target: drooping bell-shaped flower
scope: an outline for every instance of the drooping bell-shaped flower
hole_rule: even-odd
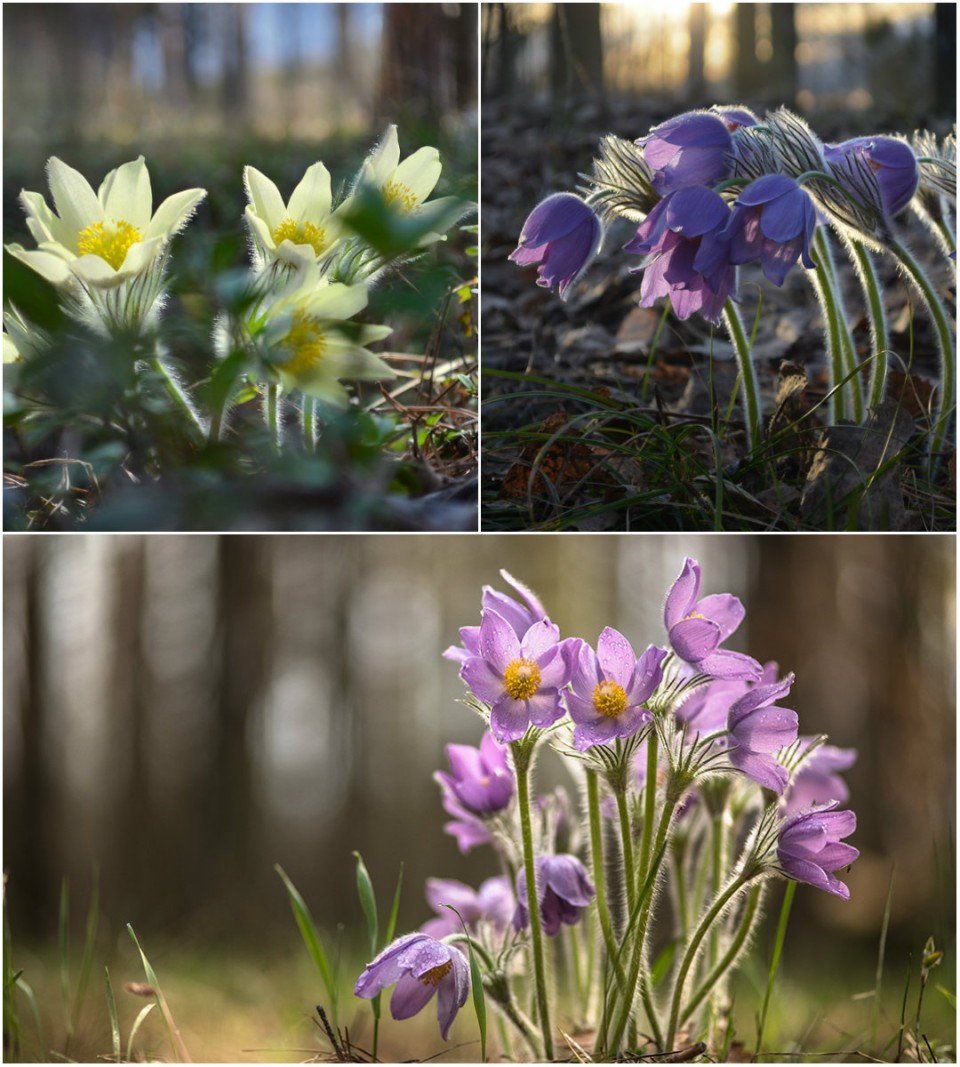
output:
[[[511,803],[515,789],[515,779],[504,749],[499,746],[493,736],[488,732],[483,735],[479,749],[467,745],[451,744],[446,747],[451,773],[435,772],[434,779],[441,785],[443,807],[454,819],[443,828],[456,838],[461,852],[468,853],[475,845],[488,843],[491,837],[484,820],[503,810]]]
[[[432,878],[427,879],[425,894],[427,901],[437,915],[421,925],[421,931],[439,939],[449,935],[462,932],[461,919],[468,931],[473,932],[482,924],[489,924],[496,932],[502,932],[510,924],[515,908],[514,891],[507,876],[499,875],[486,879],[476,891],[464,883],[455,880]]]
[[[849,799],[849,789],[838,772],[849,769],[857,760],[857,750],[853,748],[842,748],[828,744],[820,744],[801,765],[793,777],[781,801],[781,809],[785,815],[792,815],[815,804],[824,804],[832,800],[842,803]]]
[[[600,221],[589,206],[579,197],[571,193],[561,192],[549,196],[534,208],[522,228],[517,249],[508,258],[521,266],[539,264],[537,284],[548,288],[557,287],[561,299],[565,299],[568,290],[599,250],[604,235]]]
[[[782,285],[787,273],[799,258],[805,268],[812,269],[815,265],[809,254],[809,248],[816,224],[816,210],[809,196],[794,179],[783,175],[774,174],[758,178],[747,186],[734,202],[725,233],[730,242],[729,262],[739,265],[759,260],[765,276],[776,285]]]
[[[909,144],[894,137],[884,136],[855,138],[824,148],[824,155],[836,178],[843,184],[851,182],[859,189],[863,186],[854,179],[854,169],[858,162],[865,162],[874,173],[878,184],[883,211],[887,218],[893,218],[905,208],[916,193],[919,181],[919,170],[916,157]]]
[[[836,876],[836,872],[850,865],[859,855],[859,850],[840,840],[855,832],[857,824],[856,815],[851,811],[835,811],[840,801],[832,801],[825,805],[804,810],[786,819],[780,830],[777,848],[779,867],[788,878],[813,885],[848,900],[849,888]]]
[[[782,793],[788,781],[788,772],[776,758],[776,753],[792,744],[797,739],[798,719],[796,712],[776,705],[775,701],[789,693],[794,677],[791,673],[782,681],[767,685],[757,685],[731,705],[727,718],[728,754],[731,764],[763,787]]]
[[[568,854],[538,856],[535,860],[535,877],[538,904],[543,932],[550,936],[558,935],[562,924],[573,925],[578,921],[582,910],[590,904],[595,895],[595,890],[582,863],[575,856]],[[525,869],[520,869],[516,879],[516,891],[517,905],[513,920],[516,930],[525,929],[529,924],[529,912],[527,904],[527,886]]]
[[[656,126],[645,136],[636,141],[643,149],[644,157],[654,172],[653,186],[656,191],[664,195],[683,186],[694,185],[709,186],[729,176],[731,143],[730,127],[724,117],[707,111],[685,112]]]

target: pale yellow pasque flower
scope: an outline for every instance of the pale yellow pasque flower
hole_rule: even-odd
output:
[[[331,177],[323,163],[317,162],[309,167],[286,204],[274,182],[252,166],[244,166],[244,185],[250,202],[245,209],[245,216],[264,266],[276,260],[296,266],[310,260],[316,261],[330,251],[343,234],[343,228],[332,214]]]
[[[207,191],[193,188],[169,196],[153,213],[151,183],[143,155],[109,172],[96,193],[81,174],[54,156],[47,163],[48,179],[57,214],[52,211],[41,194],[22,190],[19,199],[27,214],[27,226],[38,245],[37,250],[27,250],[17,244],[7,246],[11,253],[53,284],[62,287],[81,283],[88,291],[112,289],[153,269],[170,238],[182,229]]]
[[[397,125],[390,125],[382,139],[365,161],[354,183],[353,194],[365,187],[378,190],[386,203],[403,214],[421,216],[426,222],[435,219],[445,227],[450,224],[451,211],[459,213],[460,203],[455,197],[447,197],[426,203],[440,177],[443,168],[436,147],[424,146],[401,161]],[[339,215],[350,210],[351,198],[347,197],[334,214]],[[425,244],[441,239],[442,233],[428,233],[420,243]]]
[[[350,396],[340,383],[341,379],[378,381],[396,377],[390,367],[363,346],[387,337],[392,330],[386,326],[357,324],[347,321],[364,309],[368,301],[367,286],[325,282],[315,262],[305,265],[284,289],[257,316],[263,321],[257,332],[257,342],[270,369],[287,389],[296,388],[309,395],[341,407],[347,406]]]

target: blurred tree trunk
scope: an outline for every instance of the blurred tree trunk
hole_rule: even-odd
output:
[[[190,49],[186,11],[187,5],[161,4],[158,8],[160,46],[163,54],[164,74],[163,82],[164,94],[168,106],[175,109],[186,107],[190,100],[193,81],[191,66],[189,61]]]
[[[246,25],[247,11],[245,4],[223,4],[219,10],[222,21],[222,68],[221,103],[223,116],[228,130],[232,132],[242,132],[246,129],[248,120],[248,66]]]
[[[687,93],[692,102],[699,106],[705,93],[705,51],[707,16],[707,5],[703,3],[691,3],[689,10],[689,39]]]
[[[482,88],[486,89],[489,96],[490,89],[495,87],[494,95],[500,98],[507,98],[513,93],[516,71],[515,66],[519,40],[519,36],[514,27],[510,4],[500,3],[487,8],[487,35],[484,45],[484,75],[481,82]],[[490,73],[495,70],[495,79]]]
[[[352,45],[352,32],[350,12],[350,5],[346,3],[339,3],[335,5],[337,47],[334,62],[335,89],[332,95],[332,107],[335,125],[338,129],[342,126],[344,109],[343,102],[348,94],[356,95],[357,91],[354,84]]]
[[[383,35],[379,92],[379,110],[381,119],[402,122],[407,118],[434,123],[441,117],[449,101],[446,76],[449,64],[449,22],[441,4],[422,4],[392,3],[383,5]]]
[[[956,19],[957,7],[956,3],[936,3],[935,7],[934,58],[934,107],[937,115],[948,118],[955,117],[957,109],[956,80],[957,66],[957,28]]]
[[[734,82],[738,96],[743,103],[750,103],[762,86],[762,75],[756,54],[755,5],[751,3],[736,3],[734,10],[734,17],[736,48],[736,63],[734,75]]]
[[[477,103],[477,72],[476,65],[477,43],[477,10],[472,4],[460,3],[453,18],[455,95],[456,106],[460,109],[465,109]]]
[[[771,18],[772,57],[767,69],[771,69],[770,94],[778,102],[790,107],[794,107],[798,86],[798,75],[796,55],[798,40],[795,18],[795,3],[771,3],[769,7]]]
[[[584,100],[602,101],[604,95],[603,58],[601,27],[601,4],[581,3],[564,4],[554,3],[551,24],[551,86],[554,103]]]

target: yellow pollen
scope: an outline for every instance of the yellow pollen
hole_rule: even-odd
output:
[[[514,700],[524,700],[534,696],[540,686],[541,678],[540,668],[535,661],[521,658],[511,661],[504,672],[504,683],[507,694]]]
[[[701,613],[696,612],[692,612],[684,617],[684,621],[688,619],[702,619],[706,617]]]
[[[299,223],[287,217],[270,233],[275,245],[279,245],[283,240],[289,240],[295,244],[307,244],[313,247],[315,254],[319,256],[327,246],[325,229],[317,226],[307,220]]]
[[[627,709],[627,696],[625,691],[618,683],[608,680],[603,680],[595,686],[592,697],[594,707],[597,712],[606,717],[615,718],[622,714]]]
[[[407,186],[401,183],[393,182],[388,182],[383,187],[382,192],[387,204],[392,204],[398,200],[402,209],[408,212],[413,212],[417,206],[417,198]]]
[[[429,970],[419,977],[419,981],[426,986],[436,988],[440,982],[452,970],[452,960],[448,959],[447,961]]]
[[[323,360],[327,347],[327,341],[323,333],[323,326],[320,321],[299,310],[294,313],[292,326],[281,346],[290,353],[287,360],[280,364],[283,370],[295,376],[315,369]]]
[[[121,267],[132,244],[143,242],[143,233],[124,220],[112,222],[110,229],[105,222],[97,222],[85,228],[79,233],[77,251],[80,256],[91,254],[99,256],[117,270]]]

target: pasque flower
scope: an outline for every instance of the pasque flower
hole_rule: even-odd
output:
[[[731,705],[727,719],[728,753],[731,764],[763,787],[782,793],[789,778],[788,771],[775,759],[775,753],[791,744],[797,739],[798,719],[796,712],[775,705],[774,701],[788,694],[795,677],[790,673],[784,680],[768,685],[757,685]]]
[[[513,889],[507,876],[501,875],[486,879],[477,890],[457,880],[431,878],[427,879],[425,891],[426,900],[437,915],[421,925],[421,932],[439,939],[462,931],[461,919],[469,931],[474,931],[482,923],[488,923],[497,931],[503,931],[511,921],[515,908],[515,901]]]
[[[484,822],[485,818],[505,809],[511,802],[515,789],[515,779],[504,749],[499,746],[491,734],[486,732],[478,749],[467,745],[450,744],[446,747],[451,773],[436,772],[433,777],[441,785],[443,808],[455,818],[443,828],[456,838],[461,852],[468,853],[475,845],[488,843],[490,835]]]
[[[533,624],[521,638],[503,617],[491,610],[484,612],[478,639],[478,654],[465,659],[460,675],[477,697],[491,707],[491,730],[500,743],[520,740],[530,725],[545,727],[557,721],[564,713],[559,690],[567,684],[580,643],[576,638],[560,642],[558,628],[545,619]]]
[[[756,679],[762,675],[762,666],[749,656],[719,648],[720,644],[735,632],[745,616],[745,611],[739,599],[731,594],[716,594],[700,599],[701,571],[699,563],[688,557],[684,562],[682,571],[669,590],[664,607],[664,621],[672,647],[679,658],[693,665],[701,673],[727,679]]]
[[[578,921],[582,909],[588,906],[595,896],[595,890],[582,863],[575,856],[568,854],[538,856],[535,861],[537,898],[543,930],[549,937],[558,934],[562,924],[573,925]],[[527,886],[525,870],[521,869],[516,877],[516,893],[517,905],[513,920],[516,930],[525,929],[529,924],[529,913],[527,905]]]
[[[919,171],[916,157],[908,144],[896,138],[887,136],[854,138],[831,146],[825,146],[824,155],[836,177],[842,183],[848,182],[858,159],[866,162],[875,174],[879,188],[884,213],[889,219],[900,213],[909,203],[916,192],[919,181]],[[860,189],[860,183],[855,183],[856,187]]]
[[[786,819],[780,830],[777,848],[780,869],[788,878],[810,884],[848,900],[850,890],[834,873],[851,864],[859,855],[858,849],[840,841],[856,831],[857,821],[853,811],[834,811],[840,801],[832,801],[826,805],[802,811]]]
[[[367,965],[355,984],[355,996],[370,1000],[387,987],[395,985],[389,1008],[394,1019],[403,1020],[417,1014],[436,993],[438,1018],[442,1038],[446,1040],[451,1026],[459,1009],[464,1005],[470,988],[468,962],[457,948],[446,945],[423,932],[406,934],[396,940]]]
[[[533,623],[545,619],[548,615],[535,593],[501,568],[500,575],[523,598],[523,604],[487,585],[483,586],[482,611],[493,610],[510,624],[521,638]],[[450,646],[443,653],[444,657],[461,663],[471,656],[477,656],[480,627],[464,627],[459,630],[462,646]]]
[[[537,284],[542,287],[557,287],[561,299],[565,299],[567,291],[599,250],[603,236],[602,225],[590,207],[582,199],[571,193],[561,192],[549,196],[534,208],[522,228],[517,249],[508,258],[521,266],[539,263]]]
[[[729,262],[741,265],[759,259],[765,276],[778,286],[782,285],[787,273],[799,257],[805,268],[812,269],[815,265],[809,254],[809,246],[816,224],[816,211],[810,198],[794,179],[783,175],[767,175],[750,183],[736,199],[725,232],[730,241]]]
[[[274,182],[252,166],[244,166],[244,184],[249,201],[245,211],[245,218],[261,258],[266,264],[278,260],[295,265],[306,259],[315,260],[327,253],[343,234],[342,226],[332,214],[331,177],[323,163],[319,162],[309,166],[288,201],[284,201]]]
[[[652,714],[644,705],[662,680],[661,663],[668,653],[664,650],[650,645],[638,659],[626,637],[609,627],[600,634],[596,652],[586,643],[581,644],[571,680],[571,690],[565,696],[568,711],[575,724],[574,745],[583,752],[594,745],[633,735],[646,722],[652,720]]]
[[[853,748],[841,748],[828,744],[820,744],[799,767],[782,798],[781,807],[784,815],[792,815],[814,804],[822,804],[832,801],[845,802],[849,796],[848,787],[838,772],[849,769],[857,760],[857,750]]]
[[[683,186],[692,185],[709,186],[728,176],[730,164],[731,139],[730,128],[725,118],[707,111],[685,112],[660,124],[635,142],[643,147],[644,158],[654,171],[653,188],[664,195]]]
[[[649,308],[660,296],[669,296],[677,317],[684,320],[697,311],[710,321],[717,323],[735,279],[734,270],[729,261],[729,243],[724,231],[730,217],[729,208],[719,195],[706,188],[685,187],[669,194],[656,205],[639,227],[635,238],[625,246],[625,251],[649,257],[634,273],[643,271],[640,305]]]
[[[27,214],[27,225],[39,248],[27,251],[17,244],[8,246],[10,252],[56,286],[70,286],[79,282],[89,290],[113,289],[153,268],[170,238],[182,229],[207,191],[190,188],[165,199],[154,214],[150,179],[143,155],[109,172],[96,193],[81,174],[54,156],[47,163],[48,180],[56,209],[54,214],[40,193],[21,191],[20,201]]]

